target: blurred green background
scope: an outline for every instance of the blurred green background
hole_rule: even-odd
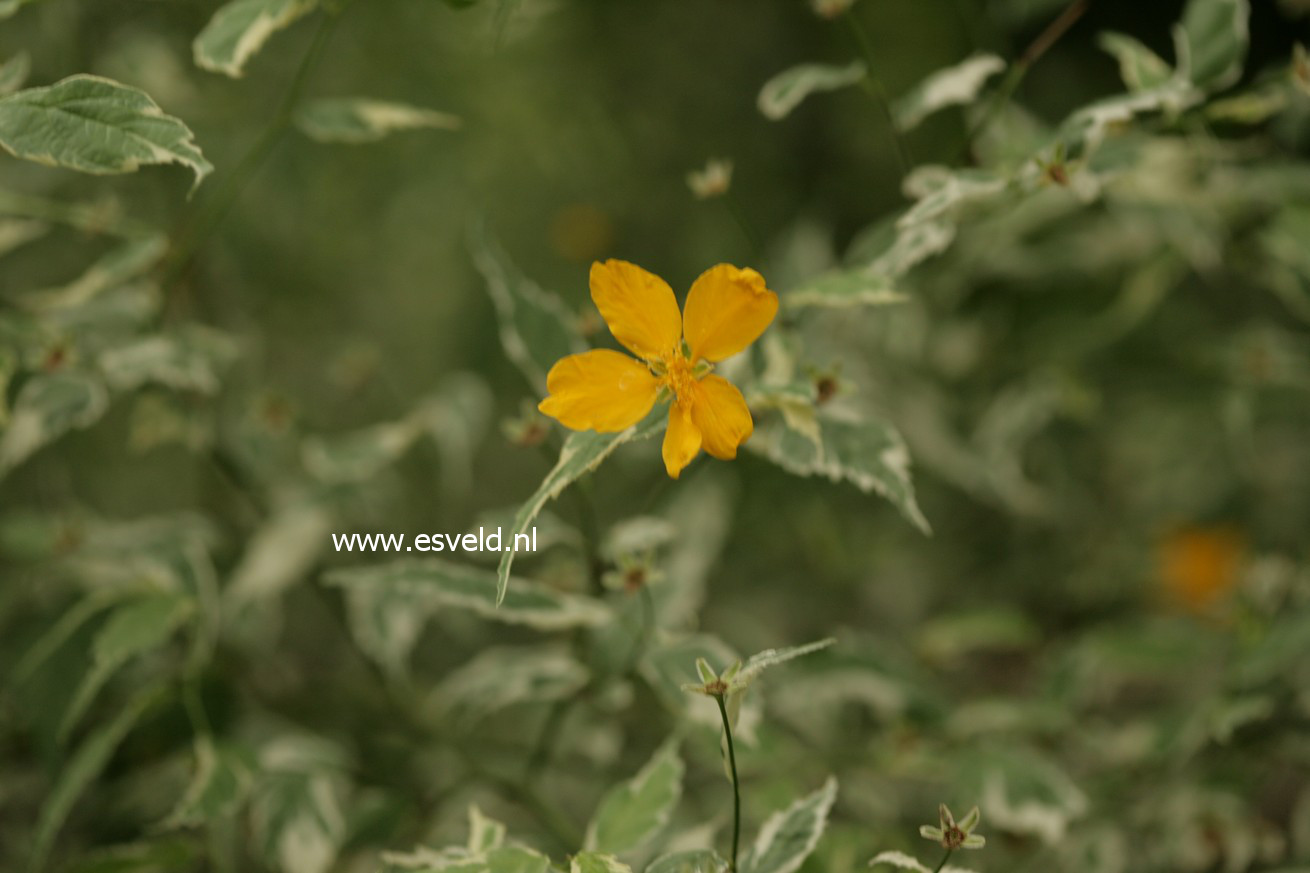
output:
[[[1000,821],[979,870],[1293,870],[1310,863],[1310,681],[1310,554],[1310,291],[1310,97],[1292,89],[1278,110],[1248,123],[1198,109],[1137,125],[1069,162],[1100,186],[1084,200],[1051,183],[959,209],[955,246],[907,275],[897,306],[785,310],[775,330],[794,346],[803,378],[837,385],[839,403],[892,424],[904,436],[930,537],[851,484],[795,477],[750,451],[731,465],[703,458],[678,483],[668,483],[651,445],[623,450],[589,481],[600,525],[651,512],[722,533],[693,558],[707,594],[662,637],[705,630],[744,653],[836,634],[840,645],[765,694],[772,716],[746,754],[752,822],[835,771],[843,790],[814,869],[850,870],[879,848],[909,848],[941,799]],[[322,16],[278,32],[236,80],[195,69],[190,46],[216,5],[188,0],[43,1],[0,23],[0,60],[28,51],[35,86],[87,71],[140,88],[189,125],[216,170],[190,201],[180,168],[92,179],[7,158],[0,162],[0,190],[91,205],[111,224],[124,215],[177,237],[229,192],[232,207],[164,290],[162,324],[196,322],[231,334],[238,350],[216,397],[150,388],[11,471],[0,485],[4,538],[0,655],[12,665],[94,584],[58,563],[68,529],[98,520],[205,518],[219,587],[287,493],[301,442],[398,420],[459,371],[484,379],[490,404],[466,454],[422,441],[377,475],[333,489],[333,531],[458,532],[526,499],[549,468],[559,433],[542,447],[517,444],[500,426],[540,398],[502,351],[496,312],[469,249],[470,227],[485,226],[520,270],[587,318],[589,263],[620,256],[664,276],[680,296],[702,270],[721,261],[757,267],[783,296],[832,267],[857,265],[879,238],[868,229],[911,204],[883,112],[859,87],[815,95],[777,123],[755,107],[762,83],[799,62],[845,63],[860,52],[845,19],[825,20],[801,0],[441,3],[436,0],[357,0],[340,13],[305,97],[372,96],[459,115],[462,129],[400,132],[372,145],[320,144],[289,128],[250,174],[237,169],[275,117]],[[378,850],[462,834],[464,804],[473,796],[541,847],[561,852],[497,763],[529,755],[550,707],[532,698],[446,749],[399,726],[366,655],[351,649],[351,601],[316,579],[360,556],[316,555],[264,616],[237,612],[198,691],[218,735],[266,717],[300,725],[351,750],[338,869],[374,869]],[[656,682],[590,685],[539,785],[565,817],[581,822],[605,786],[636,769],[669,730],[689,730],[685,829],[721,814],[724,792],[711,728],[663,716]],[[864,0],[852,8],[892,96],[978,50],[1016,59],[1066,6],[1044,0]],[[1170,29],[1185,4],[1094,1],[1027,74],[992,129],[1017,144],[1124,85],[1097,34],[1119,30],[1171,59]],[[0,868],[22,870],[42,806],[70,751],[53,733],[84,664],[92,623],[43,672],[11,685],[0,726]],[[175,705],[128,745],[61,835],[54,858],[69,865],[98,847],[159,837],[142,824],[166,814],[185,786],[191,730]],[[69,282],[112,246],[106,235],[58,226],[0,261],[0,319],[20,311],[24,293]],[[489,644],[528,644],[536,635],[442,612],[415,646],[405,692],[420,697]],[[1307,31],[1305,3],[1254,2],[1241,95],[1280,77]],[[1023,168],[968,136],[987,100],[934,115],[904,138],[913,163]],[[226,816],[175,869],[292,869]],[[684,180],[712,157],[734,162],[730,200],[697,200]],[[565,548],[523,571],[567,591],[586,587],[578,556]],[[102,722],[140,677],[133,674],[90,710]],[[589,661],[608,663],[613,639],[575,638]],[[1010,800],[985,799],[993,772],[1006,773]],[[550,510],[572,525],[579,507],[568,494]],[[630,619],[634,603],[607,594]]]

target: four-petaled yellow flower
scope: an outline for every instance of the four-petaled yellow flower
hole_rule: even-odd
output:
[[[716,458],[730,460],[753,431],[753,421],[741,392],[727,380],[711,373],[712,365],[742,351],[763,333],[777,313],[778,299],[758,272],[722,263],[704,272],[693,284],[681,314],[671,287],[661,278],[630,263],[613,259],[592,265],[590,276],[591,297],[616,339],[642,360],[638,361],[614,350],[594,350],[563,358],[552,367],[546,379],[550,394],[538,408],[570,429],[619,432],[643,419],[663,395],[672,399],[662,453],[668,475],[676,479],[702,448]]]

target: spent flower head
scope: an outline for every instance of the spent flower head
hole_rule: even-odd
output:
[[[721,196],[727,193],[730,187],[733,169],[733,161],[726,159],[710,159],[703,169],[690,172],[687,176],[687,183],[693,194],[698,199],[709,199]]]
[[[921,826],[920,835],[937,843],[949,851],[960,849],[979,849],[984,847],[986,841],[982,835],[973,833],[980,821],[980,809],[975,805],[966,816],[957,824],[949,808],[944,804],[939,804],[939,826],[925,825]]]

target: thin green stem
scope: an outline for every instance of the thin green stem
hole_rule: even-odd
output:
[[[591,592],[598,594],[604,590],[602,578],[603,564],[600,553],[599,540],[599,531],[594,503],[594,492],[590,478],[586,477],[579,481],[573,491],[577,505],[580,531],[583,539],[584,557]]]
[[[748,244],[754,257],[758,259],[762,256],[763,248],[762,240],[733,192],[729,190],[722,195],[722,200],[735,221]]]
[[[1004,80],[989,102],[981,117],[969,130],[966,137],[966,149],[970,147],[1003,110],[1024,79],[1029,69],[1082,17],[1089,7],[1090,0],[1075,0],[1040,33],[1011,66]]]
[[[741,817],[741,808],[739,779],[735,756],[735,750],[730,722],[723,694],[716,694],[715,698],[720,712],[725,734],[730,772],[732,781],[734,806],[733,813],[733,835],[729,869],[730,873],[736,873],[739,849]]]
[[[947,849],[944,855],[937,865],[933,872],[934,873],[940,873],[953,853],[953,850]]]
[[[310,76],[321,58],[332,31],[345,4],[341,8],[324,10],[320,17],[310,45],[303,56],[284,95],[267,127],[191,221],[180,231],[172,252],[163,268],[162,285],[166,290],[183,277],[200,248],[216,230],[287,130]]]
[[[852,9],[848,8],[843,15],[851,36],[864,60],[865,68],[865,88],[879,109],[893,141],[901,175],[905,176],[913,165],[913,161],[893,117],[889,97],[885,87],[876,72],[875,56],[870,39]]]

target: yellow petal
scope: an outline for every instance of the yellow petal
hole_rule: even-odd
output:
[[[546,379],[550,395],[537,407],[545,414],[555,418],[569,429],[605,432],[621,431],[642,419],[653,406],[660,385],[645,365],[619,352],[611,350],[595,350],[562,358],[551,369]]]
[[[701,435],[693,421],[690,406],[677,400],[671,404],[669,422],[662,448],[662,456],[669,476],[677,480],[682,470],[697,456],[701,446]]]
[[[702,437],[704,449],[712,456],[724,460],[730,460],[736,457],[738,446],[751,436],[753,429],[753,421],[742,394],[732,383],[717,375],[708,375],[697,384],[691,409],[692,421]]]
[[[617,340],[639,357],[649,360],[666,357],[679,347],[681,340],[681,317],[673,291],[663,279],[631,263],[611,259],[601,263],[593,263],[590,273],[590,286],[592,299]]]
[[[763,333],[775,316],[778,308],[778,296],[766,287],[763,277],[753,269],[741,269],[729,264],[720,264],[704,272],[691,287],[685,306],[685,334],[693,360],[701,359],[716,362],[742,351]]]

